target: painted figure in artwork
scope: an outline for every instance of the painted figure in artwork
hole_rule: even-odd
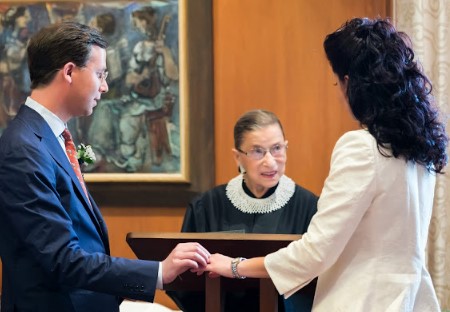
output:
[[[126,83],[130,90],[132,95],[145,109],[143,113],[145,118],[152,156],[152,161],[154,165],[161,165],[164,156],[171,157],[171,150],[169,134],[167,127],[168,120],[171,116],[175,99],[170,90],[170,83],[179,79],[178,68],[174,60],[170,48],[166,46],[164,42],[166,25],[170,22],[170,16],[166,15],[162,19],[161,25],[158,29],[156,11],[151,7],[146,7],[132,12],[132,18],[134,25],[146,38],[140,41],[134,46],[127,76]]]
[[[179,76],[178,67],[175,61],[170,48],[164,43],[166,27],[170,21],[170,15],[165,15],[162,19],[159,27],[157,12],[153,7],[143,7],[131,12],[131,22],[138,33],[138,40],[130,47],[127,64],[121,63],[121,69],[109,66],[114,73],[107,80],[119,79],[124,87],[118,92],[124,96],[102,100],[96,109],[89,131],[88,140],[99,153],[101,158],[97,165],[102,167],[94,170],[109,171],[111,168],[125,172],[149,172],[159,167],[161,172],[170,171],[171,159],[173,153],[170,130],[173,126],[171,120],[176,97],[171,89],[171,83],[178,82]],[[98,16],[90,22],[103,32],[108,19]],[[119,42],[119,46],[112,49],[116,53],[121,54],[121,46],[128,47],[129,42],[116,37],[112,44]]]
[[[7,115],[11,118],[15,116],[20,106],[25,100],[30,89],[29,76],[27,72],[27,63],[25,59],[26,47],[30,34],[28,27],[31,17],[28,9],[24,6],[19,6],[10,8],[6,11],[2,21],[2,35],[0,57],[0,70],[2,94],[1,100]]]

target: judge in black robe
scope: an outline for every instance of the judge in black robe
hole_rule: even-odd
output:
[[[270,189],[260,198],[256,198],[247,187],[242,174],[230,180],[226,185],[218,186],[204,193],[192,201],[187,208],[181,232],[210,232],[231,231],[247,233],[288,234],[301,234],[305,233],[312,217],[316,212],[318,199],[316,195],[296,184],[288,177],[282,176],[278,184]],[[257,290],[228,292],[224,294],[224,311],[243,311],[248,312],[259,311],[259,294]],[[316,279],[287,299],[279,296],[279,311],[311,311],[316,284]],[[205,300],[204,292],[186,291],[170,291],[166,293],[176,302],[180,309],[186,312],[201,312],[205,310],[204,305]]]

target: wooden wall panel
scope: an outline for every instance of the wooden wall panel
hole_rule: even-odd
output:
[[[331,152],[338,137],[346,131],[357,127],[344,103],[339,102],[338,89],[332,85],[335,81],[324,54],[322,45],[325,35],[333,31],[347,19],[357,16],[386,16],[387,2],[376,0],[330,0],[326,1],[272,0],[214,0],[213,5],[214,48],[215,126],[216,184],[225,183],[238,173],[230,151],[233,146],[233,126],[238,117],[249,109],[260,108],[271,110],[277,114],[284,126],[286,137],[289,141],[287,174],[298,183],[319,194],[328,171]]]
[[[136,257],[128,245],[125,240],[127,233],[132,232],[176,232],[180,231],[183,219],[185,208],[170,208],[164,207],[160,208],[136,207],[103,207],[101,210],[108,228],[110,238],[111,252],[112,256],[125,257],[135,259]],[[157,291],[154,301],[173,309],[177,309],[175,303],[162,291]]]

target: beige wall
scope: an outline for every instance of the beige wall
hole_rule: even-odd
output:
[[[328,66],[322,48],[324,36],[335,29],[347,19],[357,16],[386,16],[389,0],[324,0],[310,1],[288,0],[213,0],[214,66],[214,86],[216,183],[225,183],[238,172],[230,154],[233,146],[232,129],[237,117],[249,109],[262,108],[274,111],[282,121],[289,144],[287,174],[298,183],[319,194],[329,168],[329,158],[335,142],[342,133],[357,126],[351,118],[345,105],[340,102],[337,88],[333,86],[335,80]],[[171,207],[152,208],[148,207],[101,207],[109,228],[112,254],[116,256],[134,257],[124,238],[129,231],[166,231],[170,232],[179,231],[184,213],[184,207],[175,208]],[[173,304],[162,292],[158,292],[156,300],[173,308]]]

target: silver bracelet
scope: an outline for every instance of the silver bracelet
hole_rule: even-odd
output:
[[[231,262],[231,269],[233,277],[237,279],[244,279],[247,277],[239,275],[238,270],[237,272],[237,267],[239,263],[247,259],[242,257],[236,257],[238,258],[234,258]]]

